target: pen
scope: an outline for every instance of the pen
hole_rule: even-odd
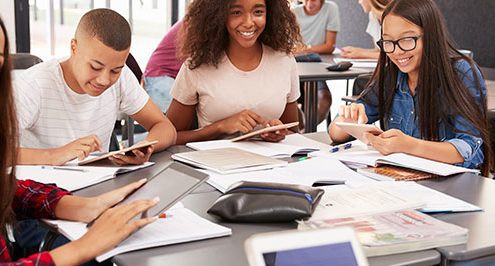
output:
[[[342,51],[345,51],[343,49],[335,44],[334,43],[333,47],[338,49]]]
[[[352,147],[352,143],[347,143],[345,144],[336,146],[331,148],[330,151],[332,153],[342,150],[346,150],[351,148]]]
[[[173,216],[171,214],[163,213],[157,217],[160,218],[168,218]]]
[[[85,169],[73,168],[62,167],[46,166],[41,166],[42,169],[46,169],[59,170],[74,171],[83,172],[87,171]]]
[[[298,161],[303,161],[309,159],[311,159],[311,157],[307,156],[305,157],[301,157],[303,158],[298,159]]]

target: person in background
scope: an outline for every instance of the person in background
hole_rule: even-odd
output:
[[[132,218],[156,205],[160,198],[136,201],[130,204],[112,207],[130,193],[142,185],[146,180],[144,179],[121,188],[92,198],[77,197],[62,189],[52,185],[46,185],[29,180],[17,181],[15,175],[16,155],[18,139],[17,132],[18,132],[14,99],[11,83],[11,64],[9,54],[9,44],[4,23],[0,17],[0,103],[3,109],[0,113],[0,174],[0,227],[0,265],[77,265],[90,260],[114,247],[137,229],[157,220],[157,217],[149,217],[126,223]],[[48,252],[35,253],[13,262],[4,239],[8,239],[6,229],[7,225],[12,225],[16,219],[36,218],[55,219],[63,219],[84,222],[89,222],[99,217],[90,228],[88,232],[79,239],[66,244]]]
[[[177,57],[177,37],[179,30],[182,25],[182,21],[178,21],[169,31],[162,40],[151,56],[146,67],[143,77],[144,88],[163,113],[165,114],[172,100],[170,92],[181,66],[184,60]]]
[[[480,168],[483,175],[488,176],[491,167],[493,154],[491,148],[490,127],[487,115],[487,93],[486,86],[479,68],[472,60],[458,51],[449,39],[443,17],[433,0],[395,0],[387,6],[382,16],[382,36],[378,43],[381,50],[378,64],[368,87],[361,95],[357,103],[340,107],[339,116],[330,126],[329,133],[333,142],[343,142],[349,140],[350,136],[334,124],[339,121],[361,123],[359,124],[379,122],[384,132],[377,136],[366,134],[370,145],[383,154],[403,153],[469,168]]]
[[[392,0],[359,0],[359,4],[362,6],[364,13],[369,14],[369,21],[367,26],[366,31],[371,37],[374,45],[376,45],[376,41],[380,39],[381,30],[380,21],[381,16],[385,8]],[[378,59],[380,52],[378,45],[373,48],[369,49],[350,46],[344,46],[341,54],[343,58],[347,58],[354,59],[352,58],[371,59]]]
[[[338,31],[340,30],[340,22],[338,6],[334,2],[322,0],[302,0],[303,4],[296,6],[294,9],[303,39],[303,45],[298,46],[295,53],[300,54],[308,53],[329,54],[333,53]],[[328,117],[328,113],[332,102],[332,97],[329,89],[325,81],[317,81],[318,95],[318,124]],[[298,103],[303,104],[303,99],[301,98]],[[302,94],[303,85],[301,84],[300,88]]]
[[[300,36],[294,14],[290,11],[288,0],[197,0],[192,2],[183,21],[180,36],[181,55],[189,56],[180,70],[171,92],[172,102],[166,114],[178,130],[177,144],[184,144],[188,142],[216,139],[239,132],[245,133],[259,127],[272,126],[297,121],[297,100],[299,96],[299,84],[295,61],[292,52],[296,44],[300,42]],[[284,139],[289,130],[280,130],[260,135],[264,140],[276,142]],[[191,130],[190,126],[195,112],[197,113],[199,129]]]

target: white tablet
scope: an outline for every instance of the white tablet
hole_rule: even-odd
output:
[[[325,265],[346,266],[359,266],[368,265],[367,260],[352,228],[348,227],[338,227],[303,231],[293,230],[269,233],[256,234],[247,239],[245,243],[245,249],[248,260],[250,266],[278,266],[301,265],[321,266]]]
[[[379,128],[374,125],[370,124],[361,124],[353,123],[339,122],[335,122],[336,125],[352,136],[366,144],[368,144],[368,140],[364,137],[364,133],[370,133],[374,135],[378,135],[384,132]]]

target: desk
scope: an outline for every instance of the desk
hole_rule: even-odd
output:
[[[238,265],[248,265],[243,246],[246,239],[255,233],[295,229],[297,223],[274,223],[252,224],[219,223],[232,229],[232,236],[178,244],[136,251],[118,255],[113,258],[114,263],[121,265]],[[118,176],[119,177],[95,185],[73,193],[79,196],[95,196],[145,177],[151,176],[170,163],[172,154],[190,149],[184,146],[173,146],[162,152],[152,155],[151,160],[157,163],[153,166]],[[435,249],[415,252],[370,258],[370,265],[432,265],[440,263],[441,256]],[[205,212],[221,194],[208,184],[204,184],[181,201],[185,206],[199,215],[209,220],[217,221]],[[313,138],[325,142],[329,142],[328,134],[322,133],[308,134]]]
[[[303,82],[304,101],[305,129],[306,132],[316,132],[318,115],[317,114],[318,97],[317,88],[317,81],[321,81],[341,79],[349,80],[357,77],[358,75],[371,73],[374,69],[370,68],[352,68],[346,71],[339,72],[329,71],[325,68],[329,65],[334,63],[333,58],[340,57],[339,55],[322,55],[321,57],[323,62],[303,62],[297,63],[297,69],[300,81]]]

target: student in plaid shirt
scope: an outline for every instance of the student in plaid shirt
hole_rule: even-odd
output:
[[[114,247],[138,228],[155,221],[157,217],[144,218],[130,223],[126,223],[132,218],[155,205],[159,199],[136,201],[130,204],[109,208],[122,200],[128,194],[144,183],[144,179],[121,188],[92,198],[85,198],[74,196],[62,189],[54,186],[37,183],[31,180],[17,181],[15,177],[15,165],[16,160],[17,134],[17,125],[11,85],[9,54],[9,46],[5,26],[0,18],[0,105],[2,109],[0,113],[0,173],[6,173],[0,177],[0,265],[71,265],[80,264],[90,260]],[[85,222],[89,222],[100,216],[86,234],[79,239],[48,252],[37,253],[13,262],[4,241],[7,237],[5,225],[14,223],[16,219],[41,218],[62,219]]]

